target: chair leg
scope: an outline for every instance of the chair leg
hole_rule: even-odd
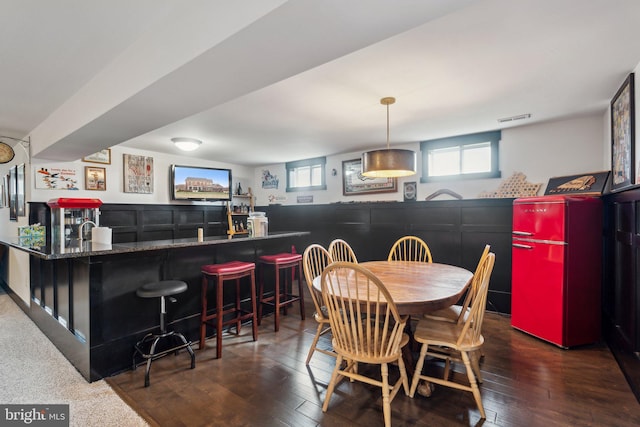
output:
[[[408,378],[405,365],[402,357],[401,356],[398,360],[398,365],[400,372],[403,387],[405,395],[408,396],[409,394],[410,389],[409,387]]]
[[[483,381],[479,364],[481,355],[481,350],[478,350],[474,351],[469,355],[472,367],[478,383],[482,383]]]
[[[318,327],[312,343],[309,350],[305,364],[309,365],[312,356],[315,350],[321,334],[322,332],[323,325],[322,323],[318,323]]]
[[[240,336],[241,328],[241,323],[242,323],[239,316],[240,316],[242,312],[241,308],[240,287],[240,279],[239,277],[236,281],[235,292],[236,290],[235,301],[235,315],[237,316],[236,327],[236,334]]]
[[[201,313],[200,334],[199,349],[201,350],[204,348],[206,336],[206,329],[207,305],[207,298],[208,278],[203,275],[201,288],[202,286],[201,296],[202,308]]]
[[[302,269],[302,264],[301,262],[297,264],[298,274],[298,293],[300,300],[300,308],[301,320],[305,320],[304,298],[304,297],[301,273]]]
[[[388,363],[382,363],[381,366],[382,388],[383,408],[383,412],[385,427],[391,427],[391,418],[390,395],[389,384]]]
[[[420,378],[428,347],[428,344],[422,344],[419,357],[416,366],[412,380],[409,396],[413,398],[419,382],[421,378]]]
[[[191,369],[195,369],[195,354],[190,344],[186,339],[183,334],[175,332],[174,335],[176,337],[183,343],[186,349],[190,356],[191,360]]]
[[[486,419],[486,416],[483,405],[480,392],[474,375],[469,357],[467,352],[461,352],[462,359],[466,368],[469,381],[470,382],[471,390],[477,405],[482,419]]]
[[[274,307],[274,328],[275,332],[279,332],[280,320],[280,297],[281,293],[280,286],[280,271],[276,265],[275,267],[275,279],[274,298],[275,302]],[[286,279],[285,282],[286,285]]]
[[[330,399],[336,385],[338,377],[338,373],[340,369],[342,362],[343,358],[339,353],[336,359],[336,363],[328,386],[324,402],[322,407],[322,411],[325,412],[327,411]]]
[[[144,385],[145,387],[149,387],[150,383],[150,374],[151,364],[153,360],[153,356],[155,353],[155,349],[161,337],[159,336],[154,339],[154,340],[150,348],[149,354],[150,356],[147,360],[145,372],[145,378]]]
[[[260,265],[259,267],[259,282],[258,303],[257,301],[258,307],[258,312],[257,321],[258,327],[261,323],[263,314],[263,306],[262,301],[264,293],[264,266]]]
[[[255,271],[251,271],[251,275],[250,278],[251,282],[250,286],[251,290],[251,296],[250,301],[251,299],[252,315],[252,327],[253,341],[256,341],[258,338],[258,330],[257,309],[256,296],[255,275]]]
[[[219,360],[222,356],[222,344],[223,310],[223,280],[220,274],[218,278],[216,286],[216,356]]]

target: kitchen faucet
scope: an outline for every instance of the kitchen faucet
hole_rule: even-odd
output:
[[[83,240],[83,229],[86,224],[91,224],[95,227],[97,226],[95,222],[88,220],[87,220],[80,225],[78,233],[79,235],[79,241],[82,242]]]

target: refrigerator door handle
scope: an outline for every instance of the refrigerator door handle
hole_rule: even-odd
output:
[[[511,232],[513,235],[522,236],[532,236],[533,234],[534,233],[522,231],[515,231],[515,230]]]
[[[514,243],[511,245],[515,248],[526,249],[533,249],[533,246],[516,243]]]

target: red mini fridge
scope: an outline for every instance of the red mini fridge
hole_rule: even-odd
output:
[[[513,207],[512,257],[512,327],[564,348],[597,342],[600,338],[601,322],[602,204],[600,198],[583,196],[543,196],[515,199]]]

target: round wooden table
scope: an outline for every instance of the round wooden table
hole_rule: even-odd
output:
[[[404,261],[372,261],[359,263],[359,265],[366,268],[376,275],[387,288],[399,310],[400,314],[407,315],[420,315],[451,306],[459,300],[470,283],[473,273],[463,268],[445,264]],[[313,288],[321,292],[321,282],[319,276],[313,280]]]

